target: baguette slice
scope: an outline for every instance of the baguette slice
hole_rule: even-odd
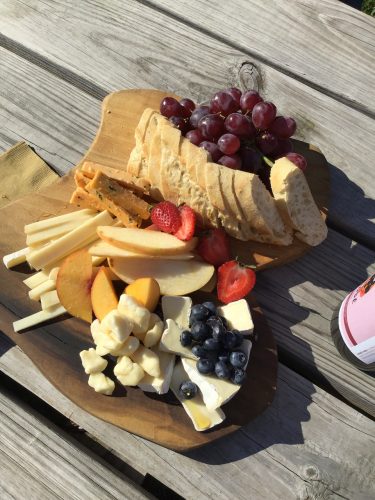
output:
[[[161,144],[161,129],[168,120],[164,117],[158,114],[156,118],[157,122],[157,125],[150,142],[149,152],[147,161],[148,165],[148,177],[151,186],[150,193],[152,198],[159,201],[165,199],[165,197],[162,189],[161,174],[162,149]]]
[[[271,186],[280,213],[285,223],[291,227],[296,231],[295,236],[309,245],[314,246],[319,245],[327,236],[327,227],[315,202],[312,195],[304,174],[299,168],[286,158],[277,159],[271,170]]]
[[[146,108],[143,113],[137,126],[135,130],[135,146],[131,152],[128,162],[127,167],[127,172],[136,177],[143,177],[144,169],[142,164],[144,155],[143,149],[144,143],[146,139],[146,134],[151,121],[153,117],[156,113],[156,111],[150,108]]]

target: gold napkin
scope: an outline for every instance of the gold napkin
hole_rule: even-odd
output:
[[[59,177],[25,142],[20,142],[7,151],[0,155],[0,207],[26,194],[40,189],[47,186],[53,182]]]

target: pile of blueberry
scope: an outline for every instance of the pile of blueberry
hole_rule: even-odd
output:
[[[181,334],[180,341],[182,346],[187,347],[191,347],[192,353],[198,358],[197,365],[198,371],[202,374],[214,374],[221,379],[226,379],[236,384],[241,385],[246,377],[245,368],[248,360],[246,354],[239,349],[243,341],[243,335],[235,330],[229,330],[227,322],[225,318],[217,314],[217,310],[215,304],[211,302],[205,302],[202,304],[197,304],[192,307],[189,321],[190,330],[184,330]]]

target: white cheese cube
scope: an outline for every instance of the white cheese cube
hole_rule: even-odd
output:
[[[159,350],[177,354],[183,357],[187,357],[195,360],[198,358],[193,355],[190,348],[182,346],[180,340],[180,336],[182,331],[180,327],[177,325],[173,319],[166,319],[166,327],[163,333],[160,341]]]
[[[237,301],[218,307],[218,314],[224,317],[227,321],[230,329],[235,329],[245,335],[249,335],[253,332],[254,326],[249,306],[245,298]]]
[[[208,409],[213,410],[218,408],[227,402],[240,390],[241,386],[224,379],[220,379],[212,375],[204,375],[199,372],[196,367],[196,362],[190,359],[182,358],[182,364],[190,380],[194,382],[199,388],[202,394],[203,400]],[[249,358],[252,345],[251,341],[244,339],[240,348]]]
[[[94,348],[90,348],[89,350],[84,350],[79,353],[81,358],[82,364],[86,374],[90,374],[102,372],[107,366],[108,362],[104,359],[98,355]]]
[[[157,353],[141,345],[140,345],[138,349],[133,353],[130,356],[132,360],[140,365],[145,372],[154,377],[159,377],[161,373],[159,357]]]
[[[133,336],[129,336],[128,338],[120,348],[116,350],[111,350],[110,353],[114,356],[129,356],[137,350],[140,344],[140,342],[138,338]]]
[[[134,363],[133,362],[129,357],[126,356],[122,356],[118,358],[116,365],[114,369],[114,374],[117,376],[122,375],[126,375],[131,372]]]
[[[110,333],[120,342],[124,342],[129,336],[132,331],[133,327],[133,322],[129,319],[122,315],[116,310],[112,310],[102,319],[101,324],[101,328],[105,333]]]
[[[179,389],[182,382],[189,380],[189,378],[181,363],[175,365],[170,386],[174,394],[178,398],[186,412],[192,421],[195,429],[198,431],[203,431],[211,428],[219,424],[224,421],[225,415],[221,409],[211,410],[208,409],[203,402],[201,394],[198,393],[193,399],[182,399],[179,394]]]
[[[94,373],[89,376],[88,385],[93,388],[97,392],[106,395],[111,395],[115,388],[115,383],[110,378],[106,376],[102,373]]]
[[[111,351],[115,351],[119,349],[123,346],[123,342],[120,342],[114,337],[109,333],[104,332],[101,328],[100,322],[96,318],[91,324],[90,328],[93,340],[96,346],[100,346]]]
[[[162,306],[163,316],[165,320],[172,319],[180,328],[185,329],[189,329],[189,318],[192,305],[192,301],[190,297],[178,296],[162,296]]]
[[[135,335],[144,333],[147,331],[150,320],[150,312],[145,308],[139,305],[139,303],[132,297],[122,293],[119,300],[118,309],[119,313],[124,316],[133,322],[133,332]]]
[[[164,325],[159,316],[153,313],[152,312],[150,319],[149,327],[142,340],[145,347],[151,347],[155,345],[159,342],[162,335],[164,329]]]
[[[110,354],[110,351],[104,347],[100,345],[97,345],[95,349],[96,353],[100,356],[106,356],[104,355]]]
[[[133,363],[130,371],[125,375],[118,375],[117,378],[122,385],[127,386],[137,386],[140,381],[144,376],[144,371],[141,366],[136,363]]]
[[[159,377],[153,377],[146,373],[138,385],[142,391],[147,392],[155,392],[159,394],[165,394],[168,392],[173,371],[175,362],[175,355],[165,352],[159,351],[156,346],[151,349],[158,354],[159,358],[160,365],[160,369],[161,373]]]

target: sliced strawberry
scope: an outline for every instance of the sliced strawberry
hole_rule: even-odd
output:
[[[160,229],[154,224],[152,224],[144,228],[146,230],[156,231],[160,231]]]
[[[228,262],[227,262],[219,267],[218,271],[217,294],[220,301],[227,304],[227,303],[242,299],[253,289],[256,281],[256,276],[254,270],[242,265],[237,261],[233,260]]]
[[[152,223],[156,225],[161,231],[168,233],[173,234],[178,231],[181,225],[181,218],[180,213],[176,205],[168,201],[163,201],[154,206],[151,212],[151,217]]]
[[[197,251],[202,258],[207,262],[217,267],[231,259],[231,255],[229,242],[229,238],[223,229],[211,229],[201,236],[197,249]]]
[[[177,232],[173,233],[175,236],[181,240],[186,241],[190,240],[194,235],[196,223],[196,215],[194,211],[191,207],[185,205],[179,208],[181,220],[181,225]]]

